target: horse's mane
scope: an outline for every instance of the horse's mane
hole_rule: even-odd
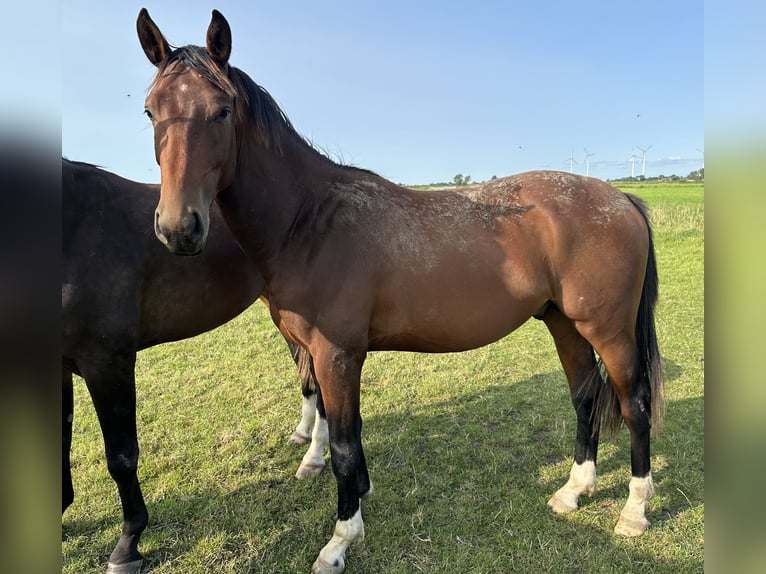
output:
[[[247,136],[243,132],[240,137],[254,137],[258,144],[282,154],[286,146],[297,146],[309,150],[319,157],[337,167],[356,169],[335,162],[296,131],[289,119],[266,89],[257,84],[244,71],[229,65],[225,70],[212,59],[204,47],[188,45],[175,48],[167,58],[159,64],[155,79],[149,87],[150,92],[163,74],[170,73],[178,66],[195,70],[215,86],[229,96],[235,98],[234,117],[238,124],[250,124]]]
[[[81,161],[76,160],[72,160],[64,156],[61,156],[62,162],[77,167],[90,168],[102,170],[105,169],[99,165]]]

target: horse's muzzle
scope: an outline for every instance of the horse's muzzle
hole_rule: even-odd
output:
[[[158,210],[155,214],[154,230],[157,237],[173,255],[197,255],[204,249],[207,234],[200,215],[195,210],[176,222],[175,225],[164,225]]]

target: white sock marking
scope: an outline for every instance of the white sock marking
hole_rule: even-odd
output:
[[[653,497],[654,491],[653,480],[650,471],[646,477],[632,477],[629,484],[629,496],[627,502],[620,515],[620,518],[615,529],[616,532],[627,536],[634,536],[642,534],[649,527],[649,521],[646,519],[645,514],[648,501]]]
[[[315,423],[311,438],[311,443],[303,458],[303,463],[311,465],[325,465],[324,456],[325,447],[329,445],[329,432],[326,419],[316,415]]]
[[[312,435],[312,429],[315,423],[315,419],[317,415],[316,407],[317,395],[315,394],[310,397],[303,397],[302,404],[302,417],[300,422],[297,426],[291,438],[294,442],[301,442],[298,437],[310,439]]]
[[[574,510],[578,507],[580,494],[592,495],[596,489],[596,471],[595,462],[586,460],[581,464],[574,463],[571,469],[568,482],[553,495],[547,504],[556,512],[561,513],[568,512]]]
[[[322,549],[312,569],[315,572],[342,572],[345,567],[345,553],[349,545],[363,541],[365,535],[363,522],[361,512],[359,508],[352,518],[343,521],[337,520],[334,533],[331,539]]]

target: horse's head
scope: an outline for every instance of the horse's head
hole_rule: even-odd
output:
[[[148,59],[159,69],[145,101],[145,111],[153,125],[156,160],[161,170],[161,194],[154,221],[155,234],[173,254],[195,255],[204,248],[209,228],[209,208],[217,193],[233,183],[236,169],[236,137],[234,121],[237,91],[228,77],[228,61],[231,50],[231,32],[228,23],[218,11],[213,10],[204,48],[194,46],[172,49],[146,9],[142,9],[137,19],[137,30],[141,45]]]

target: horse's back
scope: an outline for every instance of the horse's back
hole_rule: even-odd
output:
[[[371,325],[371,339],[375,348],[403,348],[428,351],[457,350],[481,346],[505,335],[552,302],[575,321],[598,318],[598,307],[630,309],[621,301],[627,298],[637,306],[642,284],[648,248],[648,234],[641,214],[625,194],[602,181],[559,172],[527,172],[453,192],[411,193],[411,212],[401,216],[392,208],[388,220],[376,227],[390,264],[375,284],[376,306]],[[635,316],[635,308],[624,314]],[[408,285],[406,294],[399,286]]]
[[[118,340],[129,348],[138,346],[139,328],[138,311],[140,307],[139,293],[144,250],[131,214],[142,206],[148,207],[148,197],[141,193],[136,194],[135,208],[130,209],[120,204],[119,194],[115,192],[115,184],[120,185],[117,176],[91,165],[62,160],[63,227],[62,232],[63,269],[62,288],[63,354],[74,358],[99,352],[102,345],[111,346]]]

